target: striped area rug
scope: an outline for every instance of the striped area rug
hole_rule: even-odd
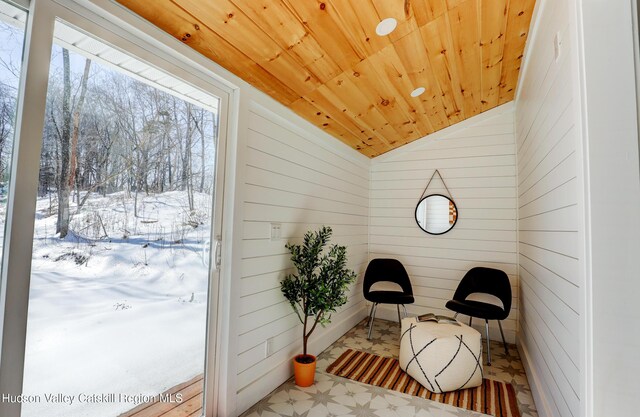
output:
[[[397,359],[380,356],[365,352],[348,349],[332,364],[327,369],[328,373],[364,383],[401,392],[461,408],[499,417],[520,417],[514,387],[510,384],[484,378],[481,386],[447,393],[437,394],[429,391],[407,374],[401,370]]]

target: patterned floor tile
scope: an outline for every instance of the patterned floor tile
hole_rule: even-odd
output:
[[[241,417],[272,417],[279,416],[302,417],[481,417],[485,415],[397,392],[352,381],[326,373],[326,368],[332,363],[347,349],[354,349],[368,352],[383,356],[398,357],[399,351],[399,323],[375,319],[371,340],[367,339],[367,324],[365,319],[344,335],[318,356],[315,384],[307,388],[297,387],[291,379],[285,383],[244,413]],[[511,383],[516,391],[519,407],[522,417],[538,417],[523,366],[515,346],[509,345],[508,355],[500,342],[491,342],[492,365],[484,367],[485,375],[490,378]]]

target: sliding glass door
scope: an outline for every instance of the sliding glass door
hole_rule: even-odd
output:
[[[39,1],[34,15],[54,29],[49,41],[47,94],[27,96],[24,102],[38,104],[44,117],[40,136],[17,135],[16,146],[22,157],[15,163],[14,172],[30,172],[12,183],[14,191],[6,200],[23,42],[27,13],[0,0],[0,129],[0,222],[7,214],[7,252],[3,260],[3,280],[3,336],[0,363],[0,391],[10,397],[0,403],[0,415],[30,417],[205,415],[205,409],[212,416],[219,271],[221,254],[224,135],[227,96],[192,74],[175,71],[175,65],[153,56],[146,50],[54,3]],[[31,49],[26,55],[42,61],[42,44],[32,30]],[[42,66],[30,69],[26,82],[28,92],[30,79],[44,80]],[[17,123],[27,127],[28,110],[22,109]],[[21,390],[10,375],[22,376]]]

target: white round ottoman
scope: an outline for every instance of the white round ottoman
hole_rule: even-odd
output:
[[[481,385],[483,376],[482,359],[482,342],[480,333],[474,329],[459,322],[460,325],[431,322],[419,322],[416,317],[407,317],[402,320],[402,327],[400,345],[399,364],[402,369],[427,389],[435,393],[439,393],[474,387]]]

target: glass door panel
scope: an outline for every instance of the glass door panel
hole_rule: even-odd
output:
[[[23,417],[115,416],[142,411],[145,416],[159,416],[173,408],[184,407],[195,413],[202,408],[205,363],[208,299],[212,277],[209,260],[213,226],[219,213],[214,213],[216,168],[216,152],[219,100],[178,79],[62,23],[57,23],[51,61],[33,248],[25,368],[24,393],[40,399],[23,405]]]
[[[4,238],[8,191],[15,126],[16,109],[23,53],[25,31],[27,15],[26,11],[0,0],[0,143],[0,258],[1,260]]]

